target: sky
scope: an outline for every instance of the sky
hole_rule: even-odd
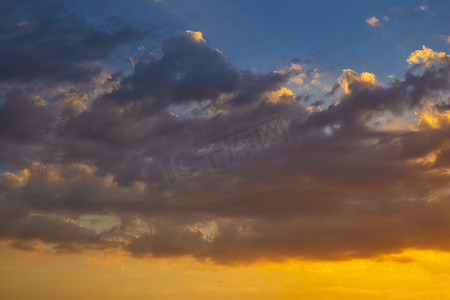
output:
[[[449,1],[199,1],[160,0],[28,1],[3,0],[0,4],[0,299],[7,299],[269,299],[450,299],[450,9]]]

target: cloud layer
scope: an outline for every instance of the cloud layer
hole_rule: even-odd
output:
[[[332,87],[322,94],[293,93],[289,87],[293,82],[302,86],[309,76],[298,63],[263,74],[237,68],[222,52],[208,45],[201,33],[190,30],[164,39],[158,51],[140,48],[131,59],[131,71],[112,72],[109,66],[111,54],[123,47],[135,47],[141,40],[155,37],[153,32],[117,25],[106,31],[79,18],[60,19],[31,17],[20,22],[4,22],[0,28],[0,37],[5,41],[0,48],[0,152],[2,173],[0,184],[0,238],[9,241],[12,247],[32,251],[36,241],[44,242],[48,251],[73,252],[88,250],[121,249],[133,256],[163,257],[188,255],[221,263],[246,263],[261,259],[278,260],[293,257],[316,259],[343,259],[375,256],[411,248],[450,250],[450,239],[444,229],[450,226],[448,187],[450,107],[450,56],[425,47],[414,52],[406,59],[410,66],[404,76],[382,84],[373,74],[345,69]],[[314,81],[320,87],[320,74],[312,70]]]

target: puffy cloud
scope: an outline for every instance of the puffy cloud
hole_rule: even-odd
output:
[[[170,38],[163,43],[162,52],[159,56],[153,55],[150,60],[147,55],[133,58],[133,73],[122,78],[119,86],[110,93],[103,95],[101,101],[97,101],[99,110],[103,106],[107,106],[114,102],[122,106],[127,103],[135,103],[132,105],[144,105],[147,112],[154,112],[166,108],[171,105],[188,105],[207,101],[217,109],[224,111],[230,107],[240,105],[249,105],[261,100],[262,95],[281,88],[289,80],[294,71],[275,71],[264,74],[255,74],[248,70],[236,70],[231,62],[220,52],[210,47],[203,41],[198,41],[199,33],[188,31],[187,34]]]
[[[302,86],[304,82],[305,77],[306,79],[306,74],[304,73],[300,73],[300,74],[295,76],[290,79],[291,81],[295,83],[299,86]]]
[[[300,64],[295,63],[291,63],[291,66],[290,64],[289,70],[299,72],[301,72],[303,68],[302,67]]]
[[[380,22],[378,18],[374,16],[372,17],[371,17],[365,20],[367,24],[368,24],[373,27],[375,27],[381,24],[380,23]]]
[[[4,186],[6,188],[17,188],[21,186],[25,181],[25,176],[23,176],[17,175],[9,172],[5,172],[2,174],[2,178],[1,182]]]
[[[438,53],[429,48],[428,48],[424,46],[423,45],[421,50],[417,50],[411,53],[407,61],[410,64],[423,64],[427,67],[445,65],[450,61],[450,55],[448,55],[444,52],[440,52]]]
[[[339,77],[339,81],[341,86],[344,90],[346,93],[350,93],[352,89],[352,84],[356,84],[353,86],[357,86],[359,87],[363,86],[369,88],[377,87],[376,86],[377,84],[376,79],[374,74],[366,72],[359,74],[356,72],[350,69],[344,69],[342,75]]]
[[[443,128],[450,126],[450,112],[448,111],[440,112],[433,103],[428,103],[423,113],[416,113],[418,116],[417,128],[420,130]]]
[[[202,32],[198,31],[194,31],[188,30],[186,32],[190,38],[191,37],[194,41],[199,42],[206,42],[203,37]]]
[[[134,68],[133,72],[130,76],[123,78],[119,88],[103,98],[107,101],[128,102],[145,99],[156,109],[172,104],[211,99],[216,99],[220,93],[230,93],[239,87],[239,75],[230,62],[219,52],[211,48],[204,42],[199,42],[202,34],[188,31],[185,35],[170,38],[163,43],[162,52],[159,58],[147,59],[137,58],[133,60]]]
[[[45,101],[38,96],[32,94],[21,88],[3,89],[4,97],[3,102],[0,108],[0,138],[3,140],[12,140],[19,143],[31,140],[39,140],[46,132],[54,119],[50,109],[47,105],[44,105]]]
[[[295,100],[296,97],[295,97],[293,92],[289,89],[285,87],[283,87],[278,90],[266,93],[266,96],[270,102],[275,103],[279,102],[280,101],[291,101]]]
[[[58,6],[48,7],[44,4],[36,6],[30,14],[30,19],[16,24],[9,24],[5,21],[0,30],[0,37],[3,41],[0,47],[0,81],[27,80],[45,80],[47,85],[62,81],[77,82],[87,82],[100,73],[101,69],[99,63],[108,60],[109,56],[120,46],[132,44],[153,33],[149,30],[142,31],[128,25],[118,26],[114,24],[109,24],[111,30],[106,30],[88,23],[87,21],[80,17],[68,14],[64,9]],[[9,8],[11,15],[17,13],[13,7]],[[39,41],[38,46],[35,41]]]

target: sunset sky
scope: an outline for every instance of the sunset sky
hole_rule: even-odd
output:
[[[359,1],[355,0],[225,1],[140,0],[42,1],[4,0],[0,2],[0,300],[45,299],[159,299],[317,300],[328,299],[450,299],[450,0]]]

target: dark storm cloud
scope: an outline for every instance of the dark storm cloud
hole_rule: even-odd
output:
[[[27,143],[30,141],[40,140],[41,136],[44,135],[50,124],[53,119],[51,111],[46,105],[45,100],[19,89],[12,89],[5,92],[3,102],[0,107],[0,139],[3,141],[11,140],[18,143]]]
[[[265,92],[276,90],[278,89],[289,79],[290,75],[289,73],[272,72],[261,76],[256,76],[250,72],[243,72],[242,76],[243,80],[242,88],[238,92],[232,101],[231,100],[232,105],[241,106],[248,104],[251,104],[261,99],[261,98]]]
[[[265,92],[276,90],[289,79],[290,73],[273,72],[268,74],[254,74],[249,71],[239,71],[217,50],[210,47],[186,34],[165,40],[160,56],[144,50],[141,54],[132,58],[134,68],[132,74],[118,79],[118,86],[111,92],[102,94],[94,101],[89,109],[69,118],[58,127],[56,131],[58,138],[55,142],[61,145],[68,161],[88,160],[95,163],[103,173],[113,172],[119,183],[129,183],[135,180],[150,180],[155,172],[147,170],[148,166],[142,162],[144,157],[157,157],[169,153],[171,148],[189,148],[196,147],[219,134],[224,134],[238,126],[248,126],[248,120],[259,118],[263,120],[283,111],[302,111],[300,107],[295,109],[289,108],[285,105],[274,105],[263,103],[256,109],[250,104],[259,102]],[[201,103],[205,100],[211,101],[207,106],[212,110],[226,109],[232,112],[225,117],[219,115],[209,119],[202,116],[186,118],[175,117],[169,110],[169,105],[190,105],[194,103]],[[219,99],[219,95],[231,95],[228,100]]]
[[[163,107],[173,104],[179,104],[209,100],[216,101],[220,94],[236,93],[230,104],[235,105],[241,105],[259,100],[265,92],[275,90],[280,87],[290,77],[288,73],[275,72],[266,74],[255,74],[249,71],[237,71],[220,51],[207,46],[205,42],[196,40],[189,35],[184,35],[167,39],[163,45],[160,57],[145,52],[133,60],[134,66],[133,74],[123,79],[120,88],[112,93],[104,96],[104,100],[111,100],[122,103],[139,100],[149,102],[152,109]]]
[[[445,65],[437,67],[427,68],[422,73],[419,69],[419,66],[414,66],[406,72],[404,80],[397,80],[387,87],[378,86],[368,89],[366,85],[356,81],[349,84],[350,93],[341,97],[340,105],[330,105],[326,110],[314,113],[310,116],[305,124],[301,124],[301,127],[307,127],[311,126],[324,127],[330,125],[339,125],[342,127],[341,132],[346,132],[350,134],[359,134],[361,130],[367,130],[365,125],[370,120],[382,113],[390,112],[395,115],[399,115],[407,109],[413,108],[420,104],[425,99],[434,97],[450,90],[450,63],[447,61]]]
[[[448,195],[445,190],[450,179],[445,169],[450,162],[448,146],[450,123],[442,115],[438,125],[420,124],[414,129],[386,129],[383,117],[398,117],[423,108],[426,100],[441,98],[449,92],[450,61],[445,57],[435,65],[416,64],[407,71],[404,77],[383,86],[360,78],[356,72],[347,78],[348,87],[344,95],[340,85],[334,86],[326,101],[316,101],[308,109],[303,101],[306,97],[276,93],[295,75],[289,71],[275,71],[263,74],[238,69],[220,52],[190,33],[167,38],[158,54],[141,47],[140,54],[132,56],[133,69],[131,73],[104,74],[104,60],[113,49],[140,39],[144,32],[127,27],[108,29],[92,26],[81,19],[51,17],[18,25],[13,22],[1,27],[2,37],[10,42],[8,47],[0,48],[3,80],[0,107],[0,148],[2,173],[0,183],[0,237],[21,250],[37,250],[36,240],[51,245],[55,251],[74,252],[90,249],[122,249],[134,256],[166,257],[188,255],[221,263],[247,263],[261,259],[280,260],[291,257],[322,259],[346,259],[356,257],[372,257],[413,247],[419,248],[449,250],[450,241],[443,229],[450,225]],[[224,144],[225,137],[247,129],[279,116],[288,138],[275,138],[261,148],[257,140],[251,149],[234,153],[232,161]],[[162,160],[186,152],[183,167],[196,168],[193,173],[178,179],[173,186],[167,185]],[[81,216],[91,215],[106,219],[112,214],[122,221],[100,232],[76,224]],[[215,156],[217,167],[195,157],[197,149],[211,145],[224,148]],[[439,114],[446,114],[446,105],[439,105]],[[325,105],[332,96],[339,104]],[[432,153],[436,160],[421,161]]]
[[[6,1],[2,8],[8,12],[8,18],[3,18],[0,22],[0,83],[15,80],[46,80],[47,84],[51,84],[61,81],[68,81],[73,82],[90,80],[102,70],[98,63],[106,60],[114,49],[120,46],[131,44],[153,33],[149,30],[140,30],[129,25],[109,23],[107,28],[100,28],[96,25],[90,24],[83,18],[73,13],[76,9],[72,6],[45,3],[39,4],[21,3],[29,10],[26,14],[23,8],[17,9],[18,4]]]

